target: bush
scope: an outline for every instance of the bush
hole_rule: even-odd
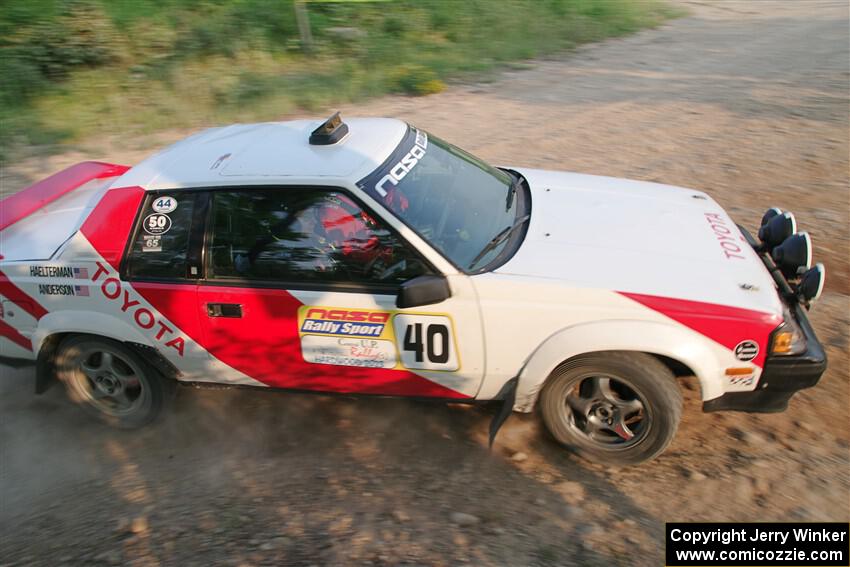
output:
[[[442,92],[445,88],[445,83],[439,79],[436,73],[433,69],[417,64],[408,64],[400,67],[392,71],[390,75],[390,82],[392,90],[418,96],[422,96]]]
[[[88,2],[75,1],[67,4],[65,11],[55,20],[39,20],[32,25],[18,28],[16,32],[9,35],[0,43],[0,99],[6,104],[20,104],[42,92],[49,84],[66,78],[75,68],[83,66],[93,67],[110,63],[114,58],[115,33],[111,23],[96,5]]]
[[[35,96],[46,86],[46,80],[38,66],[31,59],[27,51],[17,46],[2,46],[0,50],[0,105],[6,107],[17,106]]]
[[[67,9],[57,20],[41,22],[33,27],[22,30],[18,36],[13,39],[21,51],[26,47],[26,54],[30,63],[37,67],[45,78],[55,80],[65,78],[74,68],[82,66],[94,67],[110,63],[114,58],[114,49],[116,41],[116,33],[110,21],[98,6],[90,2],[75,1],[67,4]]]

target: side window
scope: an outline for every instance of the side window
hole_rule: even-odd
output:
[[[157,194],[148,197],[140,218],[140,224],[128,257],[127,272],[130,278],[170,279],[187,277],[187,255],[189,244],[189,238],[195,206],[195,194],[179,193],[170,195]]]
[[[208,277],[219,279],[238,279],[278,281],[398,284],[410,278],[430,272],[426,264],[395,235],[343,193],[311,189],[279,188],[275,189],[249,189],[234,191],[216,191],[212,193],[213,219],[212,236],[209,246]]]

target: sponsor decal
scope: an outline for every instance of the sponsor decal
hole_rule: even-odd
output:
[[[753,386],[755,379],[753,373],[748,375],[730,376],[729,381],[730,385],[736,387],[749,387]]]
[[[91,282],[99,282],[102,295],[108,300],[117,302],[120,310],[128,316],[143,331],[153,336],[156,341],[162,343],[165,347],[174,349],[182,358],[185,347],[185,339],[178,335],[178,332],[163,321],[150,309],[141,305],[131,287],[125,285],[117,276],[112,273],[107,265],[97,261],[97,269],[91,278]]]
[[[377,182],[374,187],[375,191],[382,197],[386,197],[388,193],[386,188],[387,184],[396,185],[411,171],[426,154],[428,142],[426,133],[416,129],[415,142],[413,148],[397,163],[391,168],[388,173]]]
[[[151,207],[154,212],[158,213],[167,214],[172,212],[177,209],[178,202],[174,198],[166,196],[158,198],[154,200]]]
[[[299,334],[301,338],[301,348],[303,360],[310,363],[375,368],[395,368],[399,363],[389,321],[392,313],[383,311],[307,306],[301,306],[298,313]]]
[[[85,297],[89,297],[89,291],[88,286],[61,284],[38,284],[38,291],[40,295],[80,296]]]
[[[330,321],[320,321],[307,319],[302,325],[301,331],[306,333],[313,332],[328,334],[351,336],[365,336],[370,337],[382,335],[384,324],[367,324],[369,323],[357,324],[348,322],[344,323],[338,323]]]
[[[718,213],[704,213],[705,217],[714,233],[727,259],[747,259],[742,253],[743,249],[740,243],[743,239],[736,227],[730,228],[726,220]]]
[[[735,355],[738,360],[745,361],[751,361],[758,355],[759,347],[756,342],[750,340],[746,340],[737,344],[734,350]]]
[[[171,227],[171,219],[167,215],[154,213],[149,215],[144,219],[143,228],[149,235],[161,235],[167,233]]]
[[[397,358],[394,344],[387,340],[341,338],[313,335],[302,336],[301,347],[304,360],[311,363],[374,368],[394,368],[397,364]]]
[[[144,241],[142,249],[142,252],[162,252],[161,241],[161,237],[153,235],[143,235]]]
[[[393,369],[417,369],[447,371],[456,371],[459,365],[450,317],[440,315],[424,315],[373,310],[310,306],[301,306],[298,313],[298,324],[302,355],[305,361],[313,363]]]
[[[378,337],[382,335],[386,323],[389,319],[390,314],[385,312],[376,312],[336,309],[309,308],[306,313],[305,319],[300,324],[301,333],[314,333],[360,337]]]

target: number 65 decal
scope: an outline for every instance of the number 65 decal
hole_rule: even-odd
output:
[[[459,368],[450,318],[443,316],[397,314],[393,320],[394,330],[400,353],[401,362],[406,368],[413,369],[448,371],[455,371]]]

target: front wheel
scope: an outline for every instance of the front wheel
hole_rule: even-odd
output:
[[[635,464],[657,457],[669,444],[675,435],[681,414],[682,404],[681,392],[671,371],[655,358],[647,354],[624,352],[608,352],[576,357],[559,366],[547,380],[540,397],[541,413],[546,426],[557,440],[591,461],[615,465]]]
[[[121,343],[108,339],[86,335],[68,337],[59,346],[55,363],[58,378],[64,383],[70,399],[82,405],[86,411],[111,425],[126,429],[138,428],[152,422],[159,414],[174,392],[173,382],[164,378],[133,351]]]

